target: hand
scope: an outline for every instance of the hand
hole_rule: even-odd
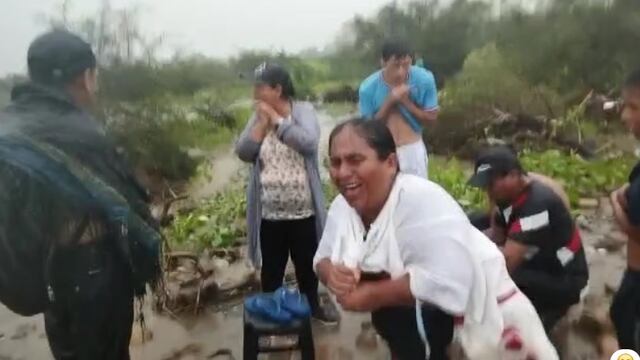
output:
[[[279,125],[278,122],[283,117],[276,113],[271,115],[270,116],[269,125],[270,123],[271,127],[275,128]]]
[[[327,286],[332,293],[339,297],[345,295],[349,293],[355,289],[358,283],[358,279],[356,277],[356,273],[351,269],[343,265],[334,265],[332,264],[328,275],[327,282]]]
[[[408,100],[409,91],[410,89],[408,85],[404,84],[403,85],[397,86],[392,89],[391,94],[393,100],[397,102],[399,102],[404,100]]]
[[[372,288],[374,284],[365,282],[357,287],[352,291],[344,295],[337,297],[338,302],[344,310],[356,312],[367,312],[375,310],[373,303],[375,300],[372,293]]]
[[[260,129],[262,131],[266,131],[270,124],[268,115],[256,108],[256,121],[254,125],[254,128]]]
[[[279,116],[275,110],[271,106],[264,102],[260,101],[259,101],[255,103],[256,112],[260,115],[269,123],[270,123],[275,119],[273,118],[277,119]]]

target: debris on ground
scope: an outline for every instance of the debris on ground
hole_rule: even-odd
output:
[[[160,294],[159,298],[160,308],[174,314],[186,312],[197,313],[198,309],[213,302],[223,302],[227,299],[235,297],[258,287],[258,281],[255,269],[249,265],[243,253],[244,248],[239,247],[231,249],[205,252],[199,256],[190,252],[170,252],[167,256],[167,261],[165,275],[164,294]]]
[[[595,249],[604,249],[609,252],[615,252],[619,251],[624,248],[627,243],[627,236],[619,231],[613,231],[605,236],[595,244]]]
[[[561,320],[554,330],[552,338],[560,352],[561,359],[595,359],[604,358],[609,359],[612,353],[617,350],[617,342],[615,338],[615,333],[613,325],[609,317],[609,301],[605,298],[593,296],[588,296],[581,304],[573,307],[565,318]],[[598,357],[594,357],[596,353]]]
[[[578,202],[578,207],[581,209],[594,209],[598,208],[599,204],[599,203],[598,199],[590,198],[580,198]]]

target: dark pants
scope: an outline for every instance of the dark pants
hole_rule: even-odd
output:
[[[488,214],[487,213],[479,212],[473,212],[466,215],[468,216],[468,217],[473,226],[482,231],[489,229],[491,226],[490,218]]]
[[[640,352],[640,271],[636,271],[628,269],[624,275],[619,289],[614,298],[610,311],[610,315],[615,327],[619,343],[619,348],[635,350]]]
[[[425,345],[420,336],[416,319],[416,308],[408,307],[390,307],[381,309],[372,313],[372,323],[377,332],[388,344],[394,359],[403,360],[422,360],[426,359]],[[422,315],[430,351],[430,360],[448,360],[447,349],[453,338],[454,325],[452,316],[433,306],[425,305],[422,309]],[[389,278],[388,274],[380,274],[362,273],[361,281],[377,281]]]
[[[133,292],[129,267],[116,255],[115,250],[96,245],[87,245],[64,250],[59,248],[52,262],[51,280],[55,299],[49,310],[45,312],[45,328],[53,355],[58,360],[129,360],[129,344],[133,319]]]
[[[274,221],[263,219],[261,223],[260,236],[262,258],[261,281],[263,292],[273,292],[282,285],[288,260],[290,254],[295,268],[296,277],[300,291],[307,296],[312,309],[318,309],[318,280],[313,270],[313,260],[317,247],[317,241],[315,223],[315,216],[307,219]]]
[[[376,330],[388,344],[394,358],[400,360],[422,360],[426,359],[425,346],[417,330],[416,311],[415,307],[393,307],[382,309],[372,313],[372,322]],[[447,349],[453,338],[453,318],[435,307],[424,306],[422,310],[423,319],[426,329],[426,333],[431,353],[429,360],[448,360]]]

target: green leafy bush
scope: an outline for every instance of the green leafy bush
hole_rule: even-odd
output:
[[[604,195],[624,184],[633,165],[636,160],[629,156],[618,156],[588,161],[573,153],[569,154],[556,150],[549,150],[542,152],[523,151],[520,156],[521,161],[525,169],[529,171],[540,173],[555,179],[563,185],[575,210],[581,197],[594,197]],[[486,209],[487,204],[485,195],[479,190],[468,186],[467,181],[472,172],[471,165],[466,165],[454,159],[445,160],[440,158],[431,157],[429,175],[431,180],[441,185],[466,209]]]
[[[636,160],[632,157],[623,155],[602,159],[587,161],[575,154],[567,154],[557,150],[550,150],[540,153],[525,151],[521,156],[522,165],[528,170],[541,173],[557,180],[563,185],[573,206],[577,206],[580,197],[591,197],[606,194],[624,184],[633,165]]]
[[[531,85],[514,70],[512,64],[494,44],[489,44],[470,53],[466,59],[460,73],[451,80],[440,94],[443,110],[451,109],[455,112],[458,108],[470,111],[475,115],[493,114],[492,110],[494,107],[504,111],[513,113],[524,112],[534,114],[548,114],[562,109],[562,104],[558,103],[559,97],[551,91],[542,87],[535,87]]]
[[[134,104],[120,104],[107,110],[107,125],[117,144],[123,149],[133,166],[149,173],[159,175],[170,180],[187,180],[195,174],[200,160],[190,156],[189,151],[195,149],[202,151],[212,150],[221,145],[229,143],[250,114],[250,110],[245,107],[237,107],[232,110],[226,110],[215,103],[207,103],[199,100],[193,104],[181,104],[177,99],[167,98],[162,100],[145,102]]]
[[[234,186],[203,203],[195,210],[189,213],[179,215],[170,227],[166,229],[166,234],[173,248],[198,250],[232,246],[240,239],[246,237],[246,201],[245,188],[241,186]],[[568,154],[555,150],[551,150],[540,153],[525,150],[521,155],[521,161],[527,170],[544,174],[553,178],[563,184],[575,209],[581,197],[592,197],[605,194],[626,182],[626,178],[634,162],[634,158],[621,156],[591,161],[586,161],[574,154]],[[433,156],[430,160],[429,167],[430,179],[439,184],[447,191],[467,210],[484,210],[488,206],[486,196],[481,190],[468,186],[467,181],[472,172],[472,164],[452,158],[448,159]],[[322,184],[328,207],[338,193],[337,190],[328,179]]]
[[[190,213],[178,215],[170,226],[165,231],[170,246],[175,249],[201,250],[207,248],[222,248],[232,246],[246,236],[246,197],[244,187],[235,186],[202,203],[200,207]]]
[[[447,159],[431,157],[429,163],[429,174],[430,180],[440,185],[459,202],[462,207],[469,210],[479,210],[487,208],[486,195],[478,189],[468,186],[467,182],[472,170],[470,166],[455,159],[456,158]]]

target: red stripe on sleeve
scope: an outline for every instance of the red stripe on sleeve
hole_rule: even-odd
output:
[[[576,228],[570,241],[567,245],[566,248],[570,250],[571,252],[575,253],[580,249],[581,245],[581,238],[579,230]]]
[[[522,229],[521,224],[519,219],[515,221],[514,221],[510,227],[508,233],[509,235],[522,232]]]

